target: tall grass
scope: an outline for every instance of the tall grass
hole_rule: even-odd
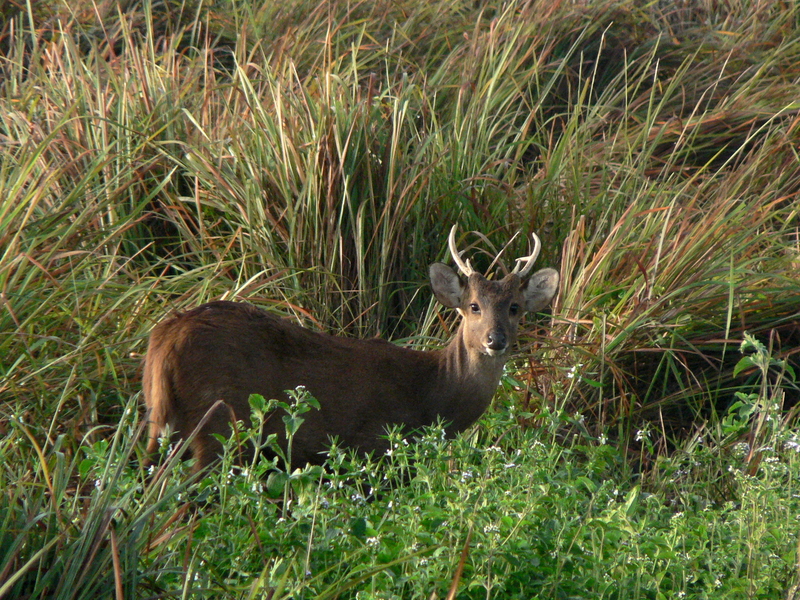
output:
[[[0,590],[8,593],[87,597],[115,585],[118,596],[181,589],[292,593],[337,596],[391,588],[408,595],[445,595],[453,582],[467,596],[533,589],[542,597],[572,593],[615,572],[605,595],[677,593],[713,598],[715,578],[693,586],[686,580],[704,559],[693,519],[675,523],[659,502],[709,506],[718,521],[709,537],[734,558],[702,568],[729,575],[730,592],[749,598],[789,586],[791,567],[769,557],[794,553],[785,529],[771,535],[754,507],[773,501],[773,521],[791,514],[795,462],[787,446],[795,412],[769,414],[765,399],[788,410],[798,397],[792,369],[798,341],[798,90],[800,55],[797,6],[778,2],[454,2],[157,2],[93,3],[9,3],[0,33],[0,449],[4,503]],[[542,444],[514,464],[544,462],[563,475],[541,484],[546,470],[526,466],[517,480],[489,460],[481,490],[447,495],[452,478],[441,460],[390,501],[422,503],[421,541],[404,537],[393,516],[378,517],[369,505],[350,512],[343,494],[322,532],[344,531],[340,558],[320,550],[302,517],[322,514],[305,488],[295,516],[267,540],[257,536],[232,551],[272,555],[266,563],[232,564],[211,575],[200,563],[226,560],[192,540],[218,543],[227,518],[222,508],[185,521],[180,467],[149,482],[126,462],[135,456],[141,354],[151,326],[169,312],[219,298],[247,299],[313,328],[359,336],[380,335],[422,348],[437,344],[455,327],[452,316],[439,312],[424,287],[428,263],[446,258],[443,239],[452,223],[487,236],[464,235],[481,269],[516,231],[537,231],[544,242],[541,264],[560,267],[563,284],[550,318],[531,319],[502,395],[512,398],[478,436],[509,430],[508,445]],[[659,533],[634,561],[608,564],[649,522]],[[774,361],[741,368],[740,344],[746,333],[763,346]],[[592,526],[570,528],[569,515],[601,502],[608,508]],[[373,553],[361,524],[373,531],[389,522],[390,540]],[[249,491],[230,517],[250,533]],[[488,497],[487,514],[462,513],[459,503]],[[438,587],[413,587],[411,570],[421,568]],[[454,513],[460,525],[450,533],[431,524]],[[514,556],[535,556],[542,569],[528,572]],[[548,494],[557,494],[561,519],[548,517]],[[264,500],[257,515],[267,521],[280,518]],[[576,477],[587,493],[579,499],[566,492]],[[508,502],[490,492],[495,483],[513,492]],[[487,522],[500,505],[512,522]],[[474,467],[475,450],[465,451],[461,472]],[[503,256],[523,255],[523,235]],[[311,556],[317,557],[311,582],[302,583]],[[604,558],[590,565],[580,553],[589,549]],[[641,479],[623,466],[634,455]],[[765,430],[767,413],[783,425]],[[709,475],[680,461],[709,466]],[[242,573],[234,585],[221,573]],[[364,569],[348,572],[348,559]],[[520,432],[511,423],[537,426]]]

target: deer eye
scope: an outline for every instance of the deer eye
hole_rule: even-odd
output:
[[[514,303],[515,304],[511,304],[509,308],[509,312],[512,316],[516,316],[519,312],[520,308],[518,304]]]
[[[480,306],[476,303],[472,303],[468,306],[473,314],[479,314],[481,311]]]

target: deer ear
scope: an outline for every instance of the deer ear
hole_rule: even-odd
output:
[[[464,290],[464,286],[456,272],[448,266],[442,263],[437,262],[430,265],[429,272],[432,288],[435,296],[440,303],[449,308],[457,308],[461,306],[461,302]]]
[[[525,302],[525,309],[530,312],[536,312],[547,306],[551,301],[555,295],[558,289],[560,278],[559,273],[555,270],[550,268],[546,268],[538,271],[531,276],[523,287],[522,291]]]

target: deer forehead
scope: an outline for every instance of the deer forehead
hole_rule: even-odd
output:
[[[515,301],[519,302],[522,297],[521,288],[521,280],[515,275],[511,274],[498,281],[489,280],[479,274],[472,274],[469,279],[468,292],[465,296],[466,304],[477,302],[485,306],[498,306],[502,304],[507,304]]]

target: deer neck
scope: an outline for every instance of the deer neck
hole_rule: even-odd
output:
[[[444,401],[439,414],[450,423],[453,431],[461,431],[476,421],[487,408],[497,388],[508,353],[500,356],[490,356],[467,347],[464,341],[462,327],[460,327],[447,347],[440,351],[439,361],[440,381],[445,387],[441,396]]]

